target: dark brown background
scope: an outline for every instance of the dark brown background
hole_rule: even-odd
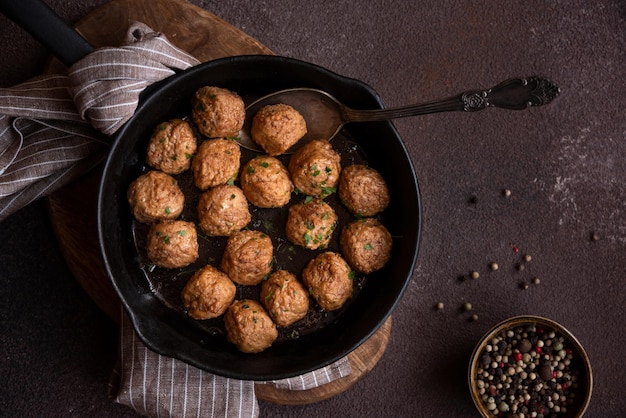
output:
[[[197,1],[193,2],[251,35],[278,54],[306,60],[369,83],[390,106],[448,96],[466,89],[488,87],[512,76],[545,75],[561,86],[562,95],[549,106],[518,112],[490,110],[475,114],[442,114],[397,121],[396,125],[409,147],[421,187],[424,209],[424,233],[417,267],[407,293],[394,314],[392,335],[385,355],[373,371],[348,391],[327,401],[307,406],[261,405],[261,416],[401,416],[476,417],[466,386],[466,369],[471,350],[480,336],[496,322],[517,314],[539,314],[559,321],[578,337],[591,357],[596,382],[588,417],[624,416],[626,281],[626,81],[626,2],[618,0],[464,2],[428,0],[344,1]],[[0,224],[0,416],[136,416],[129,408],[114,404],[106,397],[107,381],[116,358],[117,328],[82,291],[64,264],[43,201],[27,207]],[[14,25],[0,16],[0,85],[8,87],[40,72],[46,61],[47,51]],[[105,1],[49,0],[49,4],[72,24]],[[471,302],[480,319],[471,323],[459,309],[464,302]],[[521,273],[515,269],[516,261],[526,252],[534,258]],[[542,283],[522,291],[518,282],[539,276]],[[461,281],[457,278],[475,269],[481,273],[479,280]],[[491,274],[486,265],[497,260],[501,269]],[[439,300],[447,306],[441,313],[432,308]],[[500,194],[505,187],[513,192],[508,200]],[[600,240],[588,239],[594,231]]]

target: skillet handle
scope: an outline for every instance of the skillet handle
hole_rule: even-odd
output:
[[[28,32],[66,65],[70,66],[94,50],[93,46],[69,25],[46,4],[41,0],[0,0],[0,11],[21,27]]]

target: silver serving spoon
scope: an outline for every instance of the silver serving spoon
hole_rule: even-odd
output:
[[[532,106],[538,106],[550,103],[561,91],[554,83],[544,78],[532,77],[527,79],[511,79],[503,82],[490,89],[468,91],[447,99],[431,102],[387,109],[361,110],[352,109],[344,105],[328,93],[317,89],[307,88],[294,88],[280,91],[264,96],[247,106],[245,123],[239,135],[240,145],[252,151],[264,152],[253,140],[250,134],[252,119],[259,109],[267,105],[282,103],[290,105],[300,112],[306,121],[308,133],[286,153],[290,153],[312,139],[332,139],[346,123],[355,122],[381,121],[440,112],[455,111],[473,112],[490,107],[519,110]]]

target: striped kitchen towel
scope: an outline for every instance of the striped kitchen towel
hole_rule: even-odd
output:
[[[149,417],[230,417],[253,418],[259,416],[259,405],[254,391],[255,382],[226,378],[209,373],[193,367],[179,360],[154,353],[143,344],[136,334],[127,316],[122,312],[119,362],[111,378],[109,387],[111,396],[119,403],[126,405]],[[328,366],[299,376],[264,383],[282,389],[295,391],[315,388],[349,375],[352,371],[348,357],[345,357]]]
[[[14,87],[0,89],[0,221],[27,204],[56,190],[73,180],[105,158],[111,136],[132,116],[138,104],[139,95],[148,85],[173,75],[176,71],[199,64],[195,58],[171,44],[166,37],[141,23],[134,23],[129,27],[125,46],[101,48],[90,54],[71,67],[67,74],[42,75]]]

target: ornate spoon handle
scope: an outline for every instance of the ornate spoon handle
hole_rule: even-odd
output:
[[[365,110],[343,109],[344,122],[371,121],[378,121],[440,112],[455,111],[473,112],[492,107],[516,110],[521,110],[531,106],[540,106],[550,103],[560,92],[559,87],[548,79],[537,77],[531,77],[527,79],[513,79],[507,80],[487,90],[477,90],[467,91],[451,98],[433,102],[379,110]]]

